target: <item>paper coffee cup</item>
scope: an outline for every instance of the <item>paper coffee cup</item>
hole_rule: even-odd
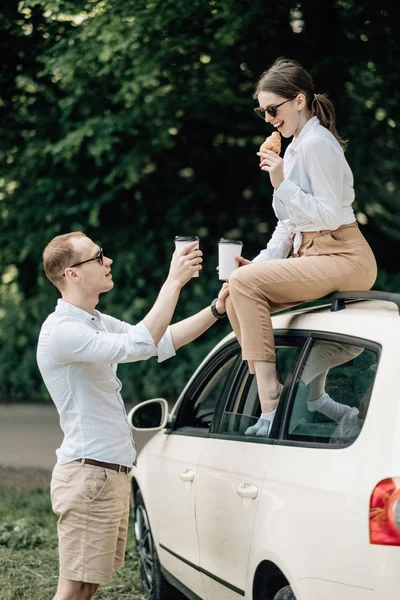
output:
[[[196,241],[198,242],[197,247],[193,248],[195,249],[199,249],[199,237],[197,236],[175,236],[174,240],[175,244],[175,249],[178,251],[182,250],[182,249],[190,243]],[[199,277],[200,271],[196,271],[192,276],[192,278],[195,277]]]
[[[228,280],[233,272],[239,265],[235,257],[241,256],[242,247],[243,245],[241,241],[221,238],[218,243],[218,249],[219,279],[222,280]]]

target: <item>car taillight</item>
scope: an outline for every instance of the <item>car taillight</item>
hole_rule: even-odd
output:
[[[371,496],[369,516],[370,540],[371,545],[372,544],[400,546],[400,479],[396,479],[388,478],[380,482],[375,488]]]

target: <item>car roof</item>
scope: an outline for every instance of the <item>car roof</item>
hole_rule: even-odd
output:
[[[388,355],[396,366],[400,357],[400,346],[397,341],[400,330],[400,293],[397,299],[398,305],[386,300],[361,300],[346,302],[345,308],[335,311],[331,310],[332,303],[331,298],[320,301],[318,306],[309,306],[299,305],[299,308],[292,308],[272,316],[273,330],[293,331],[298,330],[339,334],[356,338],[362,342],[365,340],[377,343],[389,350]],[[220,349],[236,340],[235,333],[231,332],[219,341],[198,366],[182,392],[175,405],[173,411],[177,410],[180,400],[184,395],[192,380],[203,367]]]
[[[392,338],[395,332],[400,334],[400,323],[399,308],[392,302],[381,300],[358,300],[347,302],[343,310],[331,311],[331,302],[309,306],[299,305],[299,308],[289,309],[271,316],[274,329],[291,330],[297,330],[310,329],[314,331],[323,331],[341,333],[375,340],[379,342],[381,337],[389,332]],[[233,332],[226,336],[217,344],[209,355],[210,356],[222,346],[236,338]]]

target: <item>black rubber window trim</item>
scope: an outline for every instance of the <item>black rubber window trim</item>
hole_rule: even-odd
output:
[[[241,355],[239,345],[236,339],[232,339],[225,344],[204,366],[191,383],[181,400],[173,427],[169,430],[169,434],[176,434],[200,437],[207,437],[213,429],[216,415],[221,404],[225,405],[225,396],[230,388],[231,382],[236,373],[241,361]],[[239,354],[232,368],[230,375],[225,385],[213,416],[210,428],[198,428],[186,426],[180,423],[187,403],[193,403],[202,391],[208,382],[218,371],[227,362],[236,354]]]

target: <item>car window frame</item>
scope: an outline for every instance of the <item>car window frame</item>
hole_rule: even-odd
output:
[[[219,406],[225,404],[226,398],[229,394],[238,369],[240,369],[242,361],[240,346],[234,337],[220,348],[194,377],[189,386],[184,392],[183,396],[179,403],[175,420],[173,426],[166,432],[170,435],[183,435],[195,437],[209,437],[215,426],[215,421]],[[220,367],[231,359],[236,352],[238,354],[232,367],[231,372],[227,380],[220,399],[214,412],[209,429],[205,429],[179,425],[179,419],[183,412],[186,402],[193,402],[193,397],[201,393],[208,378],[215,375]]]
[[[258,443],[272,445],[278,441],[270,437],[258,439],[254,437],[250,439],[242,435],[236,435],[220,433],[220,428],[222,424],[222,418],[234,395],[240,388],[244,378],[248,371],[247,361],[242,361],[240,352],[241,365],[237,371],[235,379],[231,383],[229,393],[225,396],[225,400],[215,412],[213,421],[214,429],[212,432],[210,427],[210,437],[246,443]],[[288,372],[278,407],[279,408],[285,403],[288,390],[292,389],[292,379],[298,371],[297,365],[304,355],[307,342],[308,335],[304,335],[304,331],[300,331],[301,335],[298,334],[300,330],[282,329],[276,329],[274,332],[275,346],[290,346],[290,343],[283,344],[282,341],[287,341],[299,338],[302,342]],[[252,378],[244,385],[249,389],[253,380]],[[277,411],[277,417],[279,417],[278,409]]]
[[[297,362],[289,385],[285,396],[279,404],[274,422],[275,426],[278,430],[275,441],[276,445],[309,448],[338,450],[347,448],[356,442],[359,436],[353,440],[343,443],[305,442],[307,441],[291,440],[284,437],[287,433],[293,404],[296,398],[296,383],[299,372],[303,367],[308,355],[310,348],[315,341],[329,341],[354,345],[359,345],[365,349],[369,349],[375,352],[377,356],[377,370],[378,372],[382,349],[381,344],[361,337],[318,330],[306,331],[308,330],[298,330],[303,332],[306,342],[303,347],[303,351],[301,356]]]

